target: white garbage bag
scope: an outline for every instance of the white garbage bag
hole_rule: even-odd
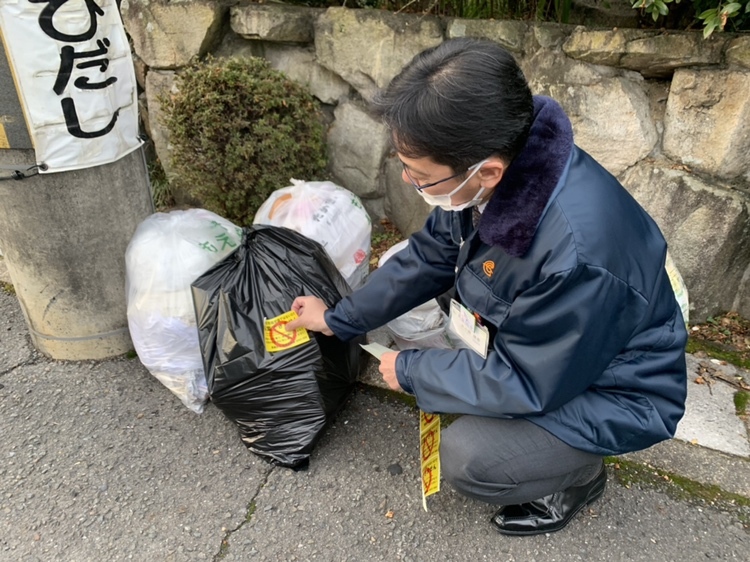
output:
[[[393,320],[386,325],[398,348],[402,350],[409,349],[434,348],[449,349],[453,347],[446,331],[447,318],[435,298],[419,306]],[[408,247],[408,239],[393,246],[381,256],[378,263],[379,267],[394,255]]]
[[[207,389],[190,286],[193,281],[233,251],[241,242],[242,230],[216,214],[202,209],[153,214],[139,225],[126,250],[127,317],[132,340],[139,359],[152,375],[173,392],[192,412],[201,413],[208,398]]]
[[[284,227],[294,230],[319,243],[324,247],[339,271],[354,290],[363,284],[369,271],[369,262],[371,238],[371,219],[357,196],[345,189],[331,182],[306,182],[292,179],[292,186],[277,190],[260,206],[253,223]]]
[[[665,268],[670,280],[677,301],[680,307],[686,325],[689,323],[689,303],[688,290],[681,275],[668,250],[666,257]]]

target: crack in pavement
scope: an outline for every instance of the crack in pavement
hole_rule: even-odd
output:
[[[0,377],[4,376],[12,372],[17,369],[22,367],[36,364],[40,362],[40,357],[31,355],[28,359],[19,363],[0,372]]]
[[[27,332],[24,336],[26,350],[28,353],[27,358],[12,366],[0,371],[0,377],[6,375],[19,368],[30,365],[36,364],[44,358],[35,347],[31,339],[31,335]]]
[[[264,476],[262,481],[248,503],[244,520],[235,528],[226,530],[223,538],[222,538],[219,550],[212,560],[215,562],[219,562],[227,555],[230,544],[229,540],[232,534],[240,530],[244,525],[250,521],[256,509],[255,501],[258,496],[265,486],[276,467],[275,466],[271,466]]]

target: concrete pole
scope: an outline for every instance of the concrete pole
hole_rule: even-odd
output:
[[[113,163],[75,171],[38,175],[21,180],[0,181],[0,247],[28,325],[32,340],[37,349],[51,358],[65,360],[101,359],[125,353],[132,349],[126,318],[125,267],[124,255],[128,243],[138,224],[154,211],[142,148]],[[0,176],[8,176],[12,172],[4,168],[12,166],[23,171],[35,164],[34,150],[0,150]]]

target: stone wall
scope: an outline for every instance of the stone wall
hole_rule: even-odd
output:
[[[715,33],[706,41],[699,32],[663,32],[634,29],[599,29],[515,21],[464,20],[341,8],[315,9],[275,4],[230,5],[216,0],[122,0],[122,13],[136,57],[146,128],[169,174],[169,141],[159,121],[158,95],[173,88],[175,73],[189,61],[209,53],[219,56],[261,56],[293,79],[303,83],[324,104],[332,118],[328,135],[333,179],[360,196],[374,219],[386,216],[406,235],[421,227],[429,208],[401,181],[398,163],[391,153],[383,125],[369,117],[364,107],[378,89],[386,85],[415,54],[448,38],[467,36],[492,38],[516,55],[535,93],[549,95],[559,101],[572,119],[577,144],[596,158],[622,182],[659,223],[690,292],[692,321],[732,308],[750,318],[750,220],[747,195],[750,184],[750,36]]]

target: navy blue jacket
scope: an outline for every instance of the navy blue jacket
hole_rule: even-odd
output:
[[[395,255],[371,276],[367,284],[326,312],[326,323],[340,339],[348,339],[371,330],[455,286],[459,302],[479,315],[492,334],[486,360],[472,350],[409,350],[400,352],[396,365],[398,381],[405,391],[415,394],[419,407],[426,411],[528,419],[575,448],[601,455],[617,454],[641,449],[672,436],[684,410],[686,394],[685,325],[664,267],[667,245],[656,224],[614,177],[574,144],[571,124],[558,104],[549,98],[537,97],[529,141],[507,170],[474,229],[470,211],[450,212],[435,208],[423,229],[412,236],[407,249]]]

